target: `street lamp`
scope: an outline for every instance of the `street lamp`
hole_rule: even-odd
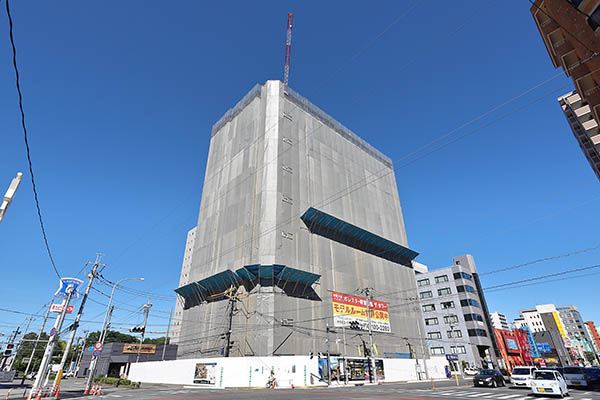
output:
[[[118,285],[122,282],[130,280],[139,280],[143,282],[144,278],[123,278],[115,283],[112,290],[107,307],[102,328],[100,335],[99,340],[102,346],[99,348],[102,348],[104,343],[105,338],[107,329],[109,324],[110,314],[112,313],[111,309],[113,296]],[[99,356],[92,359],[90,365],[89,374],[84,394],[87,394],[88,391],[94,376]]]

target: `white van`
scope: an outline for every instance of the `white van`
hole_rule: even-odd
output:
[[[589,379],[586,374],[583,367],[575,366],[567,366],[563,368],[563,374],[565,379],[568,386],[578,386],[589,387]]]
[[[534,373],[537,369],[536,367],[528,366],[520,366],[514,368],[512,372],[510,380],[512,385],[516,386],[527,387],[531,387],[531,381],[533,378]]]

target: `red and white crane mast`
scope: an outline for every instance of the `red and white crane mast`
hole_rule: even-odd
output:
[[[284,84],[287,89],[289,79],[290,58],[291,52],[292,28],[293,13],[288,13],[287,31],[286,38],[285,60],[284,69]]]

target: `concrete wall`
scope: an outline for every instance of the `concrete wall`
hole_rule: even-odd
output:
[[[389,159],[371,147],[293,91],[285,93],[280,81],[268,81],[264,86],[253,89],[241,104],[216,125],[211,139],[190,278],[197,281],[227,269],[236,269],[249,264],[281,264],[322,275],[319,284],[315,286],[317,301],[287,296],[279,288],[260,288],[245,298],[233,322],[233,355],[297,355],[326,351],[325,325],[332,315],[330,290],[355,294],[357,288],[372,287],[379,293],[402,293],[393,297],[374,299],[405,304],[405,298],[416,292],[413,269],[310,233],[299,217],[311,206],[404,246],[408,245],[393,168]],[[178,358],[218,355],[225,344],[222,336],[226,329],[226,300],[193,308],[183,312]],[[418,324],[422,324],[420,310],[410,307],[397,307],[390,310],[392,335],[376,335],[375,342],[380,352],[409,352],[403,337],[418,338]],[[332,352],[342,354],[341,331],[332,336]],[[358,356],[357,343],[350,343],[347,355]],[[294,319],[293,327],[282,327],[282,319]],[[362,187],[365,177],[370,183]]]
[[[229,387],[264,387],[269,379],[271,369],[275,371],[275,376],[280,387],[301,386],[321,386],[326,384],[319,381],[318,361],[317,357],[311,358],[304,356],[291,356],[287,357],[243,357],[195,359],[190,359],[132,364],[128,378],[136,382],[193,385],[196,363],[216,363],[216,380],[214,387],[224,388]],[[415,359],[384,359],[385,382],[391,382],[417,380]],[[426,361],[430,379],[442,379],[446,377],[444,368],[448,362],[443,358],[434,358]]]

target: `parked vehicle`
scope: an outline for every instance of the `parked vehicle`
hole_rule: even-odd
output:
[[[493,369],[481,369],[477,375],[473,379],[474,386],[490,386],[492,387],[505,386],[504,378],[502,374],[499,370]]]
[[[538,370],[534,372],[533,377],[530,383],[532,392],[534,395],[545,394],[559,395],[561,397],[568,396],[568,389],[566,381],[558,371],[552,370]]]
[[[537,369],[536,367],[527,366],[518,367],[514,368],[511,375],[510,380],[513,386],[531,387],[531,380],[533,379],[534,373]]]
[[[564,377],[568,386],[572,386],[589,387],[590,385],[589,379],[585,372],[585,370],[583,367],[575,366],[568,366],[563,368],[563,373]]]
[[[477,369],[470,367],[468,367],[464,369],[463,372],[465,375],[473,376],[477,375],[479,371]]]
[[[34,380],[35,379],[37,375],[37,371],[33,372],[32,372],[26,375],[26,379],[30,380]]]
[[[598,367],[591,367],[589,368],[585,368],[584,371],[587,376],[588,376],[589,382],[593,384],[598,383],[600,383],[600,368]]]

